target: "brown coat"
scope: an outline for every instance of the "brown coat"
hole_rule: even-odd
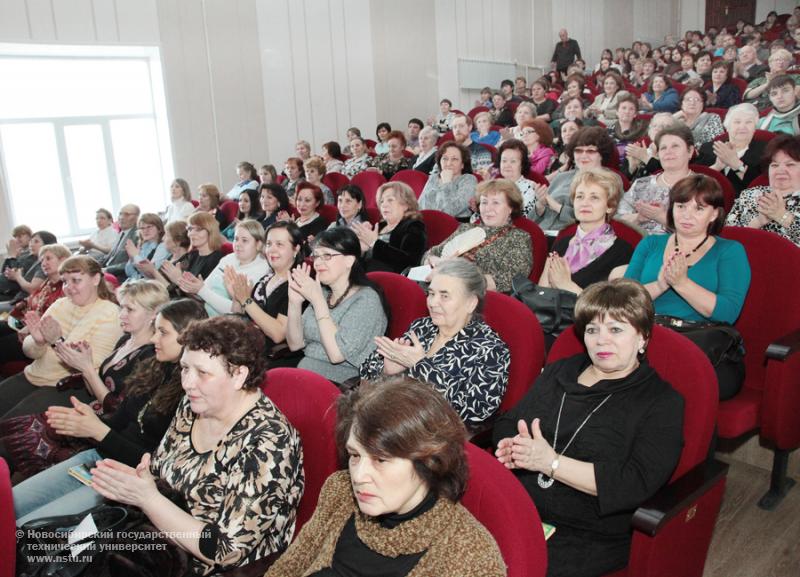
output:
[[[463,577],[469,575],[488,577],[501,577],[507,574],[501,553],[489,532],[461,505],[442,498],[427,512],[392,529],[382,528],[379,523],[360,512],[354,500],[349,474],[340,470],[329,477],[322,489],[316,511],[310,521],[304,526],[296,540],[269,570],[264,577],[297,577],[310,575],[331,565],[337,542],[347,521],[355,514],[356,531],[360,540],[374,551],[390,557],[427,551],[407,577],[435,576],[440,577]]]

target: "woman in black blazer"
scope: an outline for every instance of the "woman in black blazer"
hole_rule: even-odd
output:
[[[418,204],[413,190],[406,183],[391,181],[382,185],[377,192],[377,201],[383,220],[374,226],[369,223],[359,223],[352,226],[360,241],[367,271],[386,271],[399,273],[408,268],[419,264],[427,244],[425,225],[420,218]]]

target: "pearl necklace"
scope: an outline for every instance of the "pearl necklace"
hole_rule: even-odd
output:
[[[660,176],[661,176],[662,180],[667,186],[667,187],[672,188],[676,182],[693,174],[695,173],[691,170],[689,170],[685,175],[680,177],[681,178],[677,178],[675,182],[671,183],[667,180],[666,176],[666,172],[662,172]]]

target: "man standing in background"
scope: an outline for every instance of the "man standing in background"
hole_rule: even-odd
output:
[[[562,78],[566,77],[568,67],[577,59],[581,58],[580,48],[577,41],[569,38],[568,33],[566,29],[561,29],[559,32],[560,41],[556,44],[553,55],[551,59],[551,69],[556,69]]]

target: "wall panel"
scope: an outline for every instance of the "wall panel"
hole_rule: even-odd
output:
[[[79,43],[96,40],[93,9],[91,0],[58,0],[52,2],[52,6],[55,23],[56,40],[60,42]]]
[[[23,29],[30,32],[30,40],[37,42],[57,42],[56,21],[54,7],[52,0],[28,0],[26,8],[21,11],[29,19]]]

